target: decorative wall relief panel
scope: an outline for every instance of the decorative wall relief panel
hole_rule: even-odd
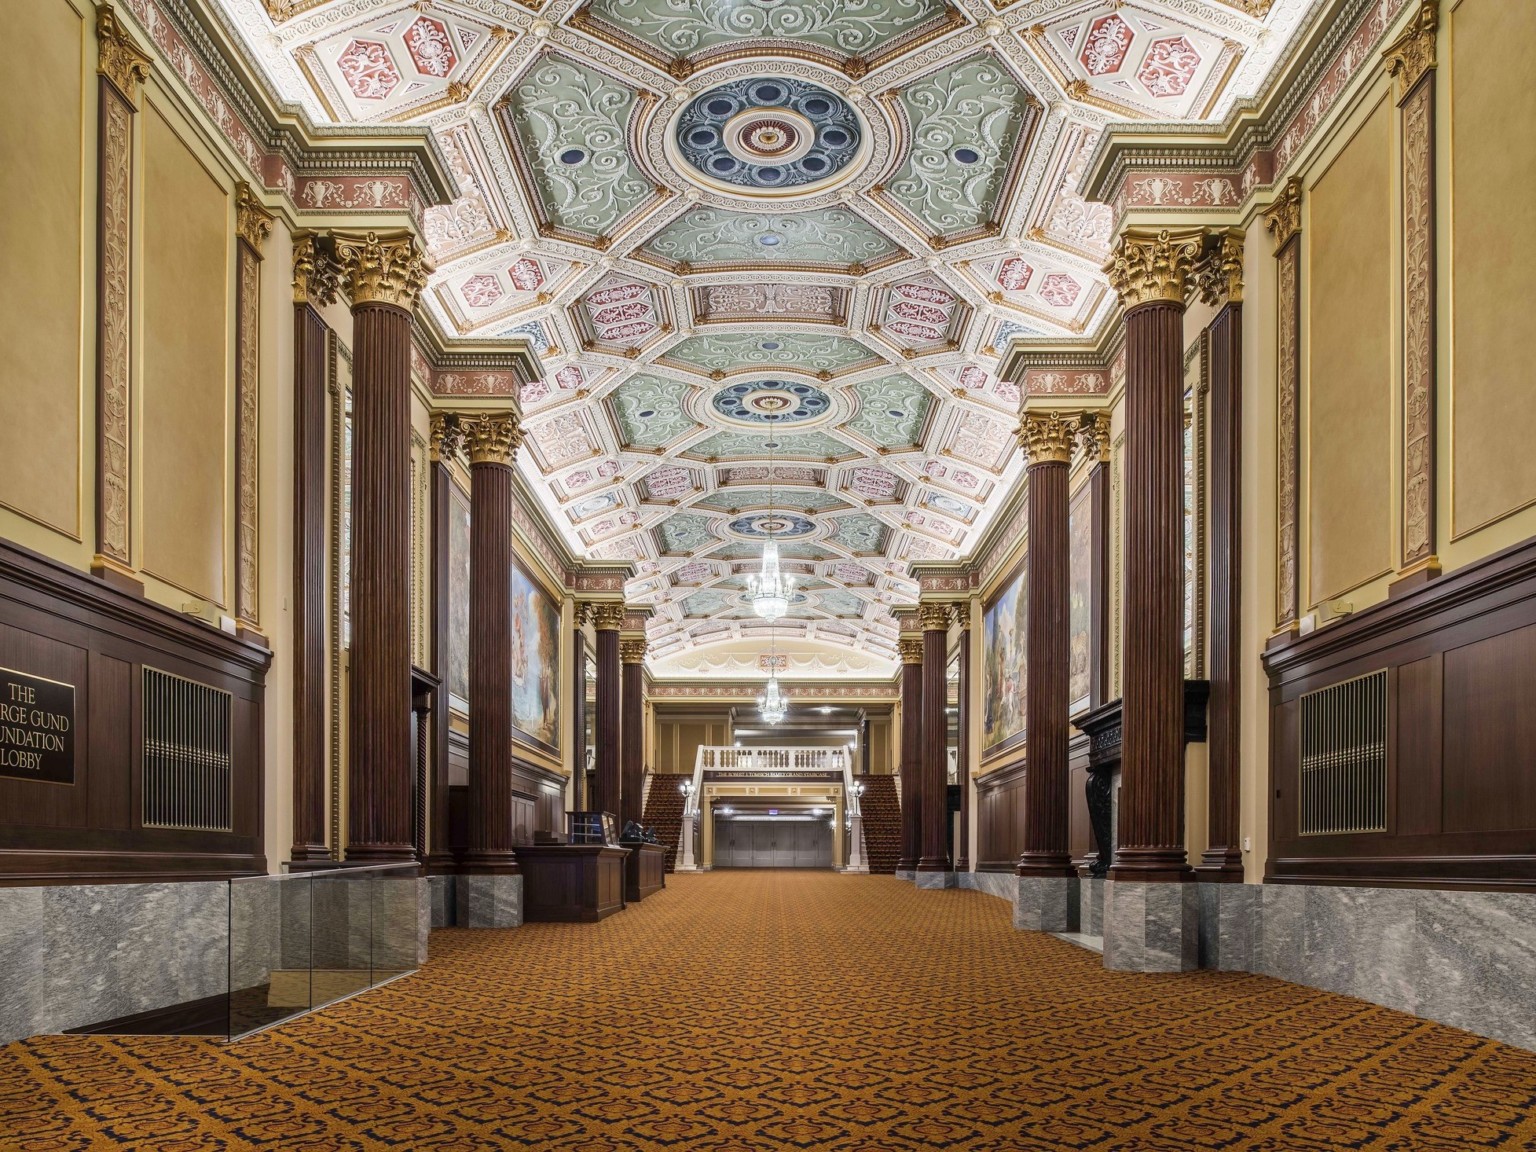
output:
[[[1000,593],[984,610],[983,625],[984,676],[983,691],[983,757],[995,756],[1021,743],[1024,735],[1026,678],[1028,673],[1025,657],[1027,628],[1026,570],[1021,556],[1016,572],[1004,585]]]
[[[447,685],[454,707],[467,711],[469,694],[468,683],[470,580],[470,501],[455,483],[450,488],[448,523],[448,603],[449,633]]]
[[[558,754],[560,745],[558,700],[560,682],[559,635],[560,607],[530,576],[519,561],[514,563],[512,574],[512,722],[515,731],[537,746],[553,754]]]
[[[1094,555],[1092,485],[1085,483],[1073,494],[1069,508],[1069,588],[1070,604],[1069,627],[1069,709],[1073,713],[1088,705],[1092,681],[1092,665],[1096,650],[1093,634]]]

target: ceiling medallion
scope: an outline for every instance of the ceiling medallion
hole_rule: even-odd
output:
[[[739,536],[755,539],[774,538],[794,538],[809,535],[815,530],[814,523],[806,517],[784,512],[769,511],[741,516],[730,521],[727,526],[730,531]]]
[[[824,391],[809,384],[768,379],[733,384],[721,390],[713,397],[712,406],[717,413],[729,420],[752,424],[794,424],[818,419],[828,414],[831,408],[831,399]]]
[[[865,152],[867,135],[857,112],[847,100],[828,89],[808,81],[782,76],[738,79],[709,89],[684,106],[668,139],[683,162],[679,169],[712,188],[754,198],[809,194],[852,176]]]

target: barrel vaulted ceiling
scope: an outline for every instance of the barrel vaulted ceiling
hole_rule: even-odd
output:
[[[220,0],[224,18],[281,94],[322,124],[424,124],[435,133],[459,188],[453,204],[428,210],[423,226],[436,267],[424,304],[450,338],[527,337],[543,354],[547,375],[521,395],[528,437],[519,461],[579,556],[636,565],[630,600],[652,606],[653,667],[660,673],[740,672],[754,667],[769,638],[744,601],[744,581],[770,528],[802,583],[789,619],[776,627],[786,675],[890,670],[897,635],[890,609],[916,602],[911,563],[964,557],[1018,475],[1016,391],[991,373],[1012,336],[1094,342],[1114,307],[1101,269],[1110,239],[1110,211],[1077,195],[1082,166],[1106,122],[1214,120],[1259,90],[1316,6],[1316,0],[980,0],[386,0]]]

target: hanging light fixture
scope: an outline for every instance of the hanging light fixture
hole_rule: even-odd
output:
[[[760,572],[747,575],[747,586],[754,613],[771,624],[787,615],[793,595],[795,580],[781,570],[777,542],[774,536],[775,515],[774,498],[775,467],[773,453],[777,445],[770,439],[768,446],[770,452],[769,479],[769,507],[767,519],[768,528]]]
[[[776,637],[770,620],[770,639],[769,676],[763,691],[758,697],[757,704],[761,717],[766,724],[775,725],[784,719],[787,711],[787,704],[776,674],[777,666]]]

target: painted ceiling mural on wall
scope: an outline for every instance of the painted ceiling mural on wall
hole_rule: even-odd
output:
[[[545,377],[522,393],[528,439],[518,463],[579,556],[636,564],[630,598],[652,607],[652,668],[661,675],[735,666],[706,656],[767,639],[740,599],[739,579],[759,553],[770,506],[797,530],[782,552],[804,591],[777,630],[781,643],[800,645],[789,673],[815,676],[837,667],[893,671],[897,632],[890,610],[915,600],[910,563],[964,557],[1022,471],[1013,440],[1018,390],[990,374],[1010,336],[1094,342],[1114,307],[1101,270],[1110,240],[1110,211],[1079,196],[1083,164],[1109,120],[1216,120],[1264,86],[1322,0],[590,0],[213,0],[231,31],[281,95],[321,124],[426,126],[436,137],[458,189],[453,203],[428,210],[423,229],[437,268],[422,304],[451,342],[523,334],[544,352]]]

